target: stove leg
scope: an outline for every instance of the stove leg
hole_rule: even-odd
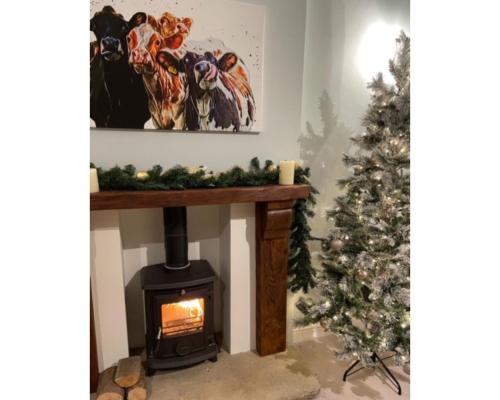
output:
[[[147,367],[146,368],[145,373],[147,377],[150,377],[154,375],[155,374],[155,370],[151,368]]]
[[[208,360],[211,361],[213,363],[217,362],[218,361],[218,357],[217,355],[213,357]]]

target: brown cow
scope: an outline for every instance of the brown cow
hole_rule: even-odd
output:
[[[170,52],[166,48],[164,39],[158,30],[158,24],[155,18],[148,15],[146,21],[133,28],[128,35],[129,62],[136,72],[142,75],[149,99],[149,108],[155,127],[159,129],[169,129],[182,130],[185,126],[184,105],[186,98],[186,85],[185,74],[181,70],[180,61]],[[137,20],[141,22],[145,19],[134,16],[131,21]]]
[[[165,40],[165,46],[170,49],[175,50],[179,49],[184,43],[189,35],[193,21],[191,18],[179,18],[168,12],[165,12],[160,18],[159,22],[160,28],[160,32]]]

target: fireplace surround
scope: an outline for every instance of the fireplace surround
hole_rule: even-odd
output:
[[[129,356],[128,348],[124,288],[122,248],[119,218],[119,210],[139,209],[209,205],[231,205],[241,203],[254,203],[255,207],[255,291],[255,341],[257,353],[263,356],[286,350],[286,316],[288,241],[292,217],[292,207],[295,199],[307,198],[310,191],[309,185],[294,185],[290,186],[266,185],[267,186],[157,191],[109,191],[90,194],[91,222],[91,267],[92,287],[96,320],[97,352],[100,370],[110,367],[116,360]],[[238,267],[238,257],[225,260],[225,268]],[[238,291],[232,291],[232,296],[241,297]],[[239,237],[243,231],[238,228],[235,234]],[[230,321],[228,334],[232,332],[232,319]],[[229,240],[233,241],[233,233],[230,233]]]

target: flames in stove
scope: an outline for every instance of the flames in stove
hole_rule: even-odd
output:
[[[162,334],[165,336],[176,336],[188,334],[192,334],[198,332],[203,331],[204,323],[204,298],[199,298],[197,299],[189,300],[173,303],[163,304],[161,309],[162,315]]]

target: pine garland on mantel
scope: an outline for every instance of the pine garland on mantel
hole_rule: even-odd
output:
[[[225,172],[217,173],[208,170],[203,166],[192,168],[176,166],[164,171],[162,167],[158,165],[147,171],[138,172],[133,165],[128,165],[123,168],[115,167],[108,170],[97,168],[100,189],[104,191],[123,190],[134,191],[163,190],[176,190],[270,185],[279,183],[279,167],[268,159],[262,168],[258,158],[252,158],[248,171],[236,166]],[[308,199],[298,199],[294,206],[294,216],[289,244],[289,258],[288,263],[289,287],[294,293],[302,289],[305,293],[316,285],[315,279],[316,272],[312,266],[310,253],[308,247],[307,242],[315,239],[311,236],[308,218],[314,217],[315,196],[319,192],[312,186]],[[297,165],[295,171],[294,184],[309,184],[310,168]],[[92,163],[90,168],[96,168]]]

